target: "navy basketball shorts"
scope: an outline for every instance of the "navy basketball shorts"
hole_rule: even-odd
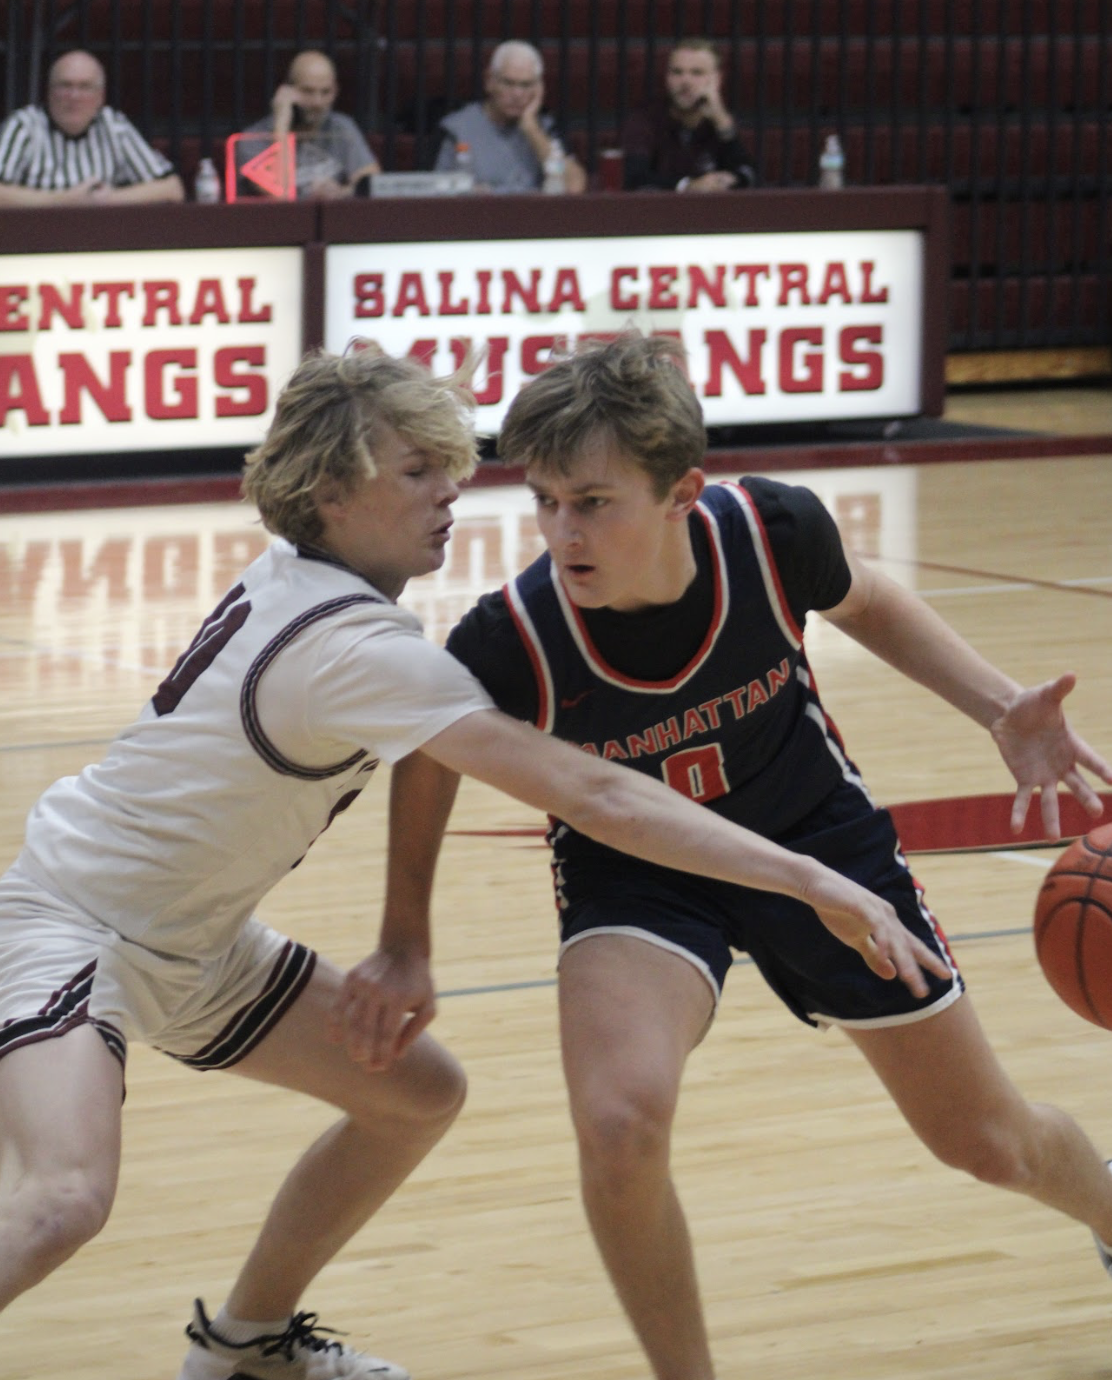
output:
[[[747,954],[771,988],[799,1019],[814,1026],[881,1027],[910,1022],[935,1014],[959,998],[965,987],[946,940],[906,862],[888,811],[876,809],[861,788],[845,781],[797,826],[775,840],[784,847],[813,857],[889,901],[908,930],[941,956],[951,971],[945,980],[925,971],[927,997],[917,999],[899,979],[883,979],[871,971],[860,954],[834,937],[811,908],[791,897],[703,878],[635,859],[590,842],[560,826],[552,832],[553,866],[561,928],[561,953],[580,940],[599,933],[626,934],[652,942],[691,962],[706,978],[717,1004],[735,953]]]

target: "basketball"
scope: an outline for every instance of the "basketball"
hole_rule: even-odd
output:
[[[1040,888],[1035,906],[1034,933],[1036,953],[1046,979],[1060,998],[1078,1015],[1104,1028],[1112,1030],[1112,824],[1104,825],[1073,842],[1054,864]]]

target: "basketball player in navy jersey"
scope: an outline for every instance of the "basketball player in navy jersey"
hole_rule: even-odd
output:
[[[810,491],[763,479],[707,485],[700,467],[706,442],[702,418],[675,342],[632,335],[561,361],[523,389],[511,407],[499,443],[505,459],[525,466],[547,552],[500,592],[484,596],[447,642],[504,710],[597,756],[660,779],[707,808],[844,873],[892,902],[907,929],[940,957],[945,974],[928,973],[925,994],[876,978],[853,953],[832,941],[805,904],[632,859],[556,819],[550,832],[560,925],[559,998],[563,1055],[588,1217],[608,1271],[658,1380],[707,1380],[714,1375],[687,1226],[669,1174],[670,1133],[685,1061],[711,1022],[734,951],[745,951],[792,1014],[813,1026],[840,1025],[869,1061],[916,1133],[940,1159],[985,1181],[1028,1194],[1084,1223],[1107,1242],[1112,1226],[1112,1179],[1095,1147],[1066,1113],[1024,1101],[986,1042],[946,941],[912,880],[889,815],[874,803],[815,691],[803,642],[804,618],[813,609],[901,671],[934,691],[989,730],[1017,783],[1012,825],[1019,828],[1037,791],[1048,836],[1058,836],[1057,785],[1062,781],[1095,817],[1102,808],[1082,769],[1112,783],[1112,770],[1068,726],[1061,710],[1072,676],[1027,690],[991,667],[922,602],[845,552],[831,518]],[[364,1022],[382,1021],[369,1056],[376,1067],[389,1064],[407,1012],[427,1002],[428,882],[456,785],[450,775],[420,754],[396,767],[394,816],[406,826],[391,842],[391,879],[382,939],[391,967]]]

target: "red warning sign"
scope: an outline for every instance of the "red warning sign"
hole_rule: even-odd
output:
[[[253,183],[268,195],[278,199],[296,200],[296,139],[292,133],[274,141],[242,162],[237,157],[237,147],[241,141],[247,140],[247,149],[257,148],[261,137],[256,131],[230,135],[226,143],[225,163],[226,201],[230,203],[240,199],[240,178]]]

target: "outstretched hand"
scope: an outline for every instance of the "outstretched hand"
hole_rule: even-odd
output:
[[[990,732],[1018,787],[1011,814],[1012,832],[1021,832],[1035,791],[1039,791],[1042,822],[1047,838],[1058,839],[1061,834],[1057,788],[1061,782],[1095,820],[1103,813],[1100,797],[1082,774],[1083,768],[1112,785],[1112,767],[1071,729],[1062,710],[1062,703],[1077,683],[1075,675],[1067,672],[1052,681],[1022,691],[1008,708],[990,727]]]
[[[334,1043],[343,1045],[351,1059],[373,1071],[384,1070],[401,1057],[436,1015],[436,1003],[430,965],[423,955],[390,952],[380,948],[348,972],[328,1021],[328,1037]]]
[[[942,978],[951,977],[951,971],[943,959],[903,925],[893,907],[883,899],[830,869],[822,868],[801,899],[811,906],[827,929],[843,943],[859,952],[870,969],[883,979],[900,979],[915,997],[928,996],[929,989],[923,970]]]

